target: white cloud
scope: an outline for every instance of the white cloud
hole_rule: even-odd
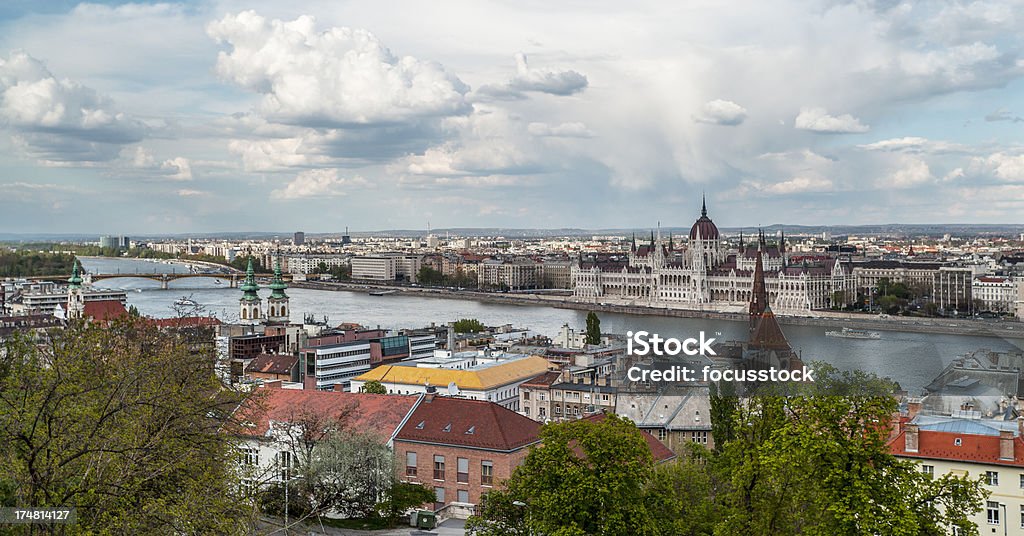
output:
[[[743,123],[747,116],[747,110],[733,101],[717,99],[708,102],[703,105],[700,113],[694,116],[694,121],[704,123],[733,126]]]
[[[207,193],[199,190],[189,189],[179,189],[176,194],[180,197],[199,197],[207,195]]]
[[[900,189],[917,187],[934,179],[928,164],[924,160],[917,158],[905,158],[900,163],[901,165],[890,175],[883,180],[877,185],[881,188],[896,188]]]
[[[515,54],[516,70],[516,75],[503,85],[484,85],[476,92],[491,97],[512,99],[523,98],[526,92],[537,92],[560,96],[568,96],[581,92],[588,87],[589,82],[586,76],[574,70],[567,70],[561,71],[550,69],[543,69],[531,68],[524,53],[520,52]]]
[[[833,182],[827,179],[811,177],[794,177],[794,178],[784,181],[766,186],[765,191],[778,195],[784,195],[808,192],[816,192],[829,191],[833,189]]]
[[[181,181],[189,181],[193,179],[190,160],[183,157],[177,157],[166,161],[161,165],[161,169],[167,174],[168,179]]]
[[[860,149],[870,151],[909,153],[943,154],[950,153],[971,153],[971,148],[964,145],[938,140],[931,140],[921,137],[903,137],[883,140],[867,144],[856,145]]]
[[[271,121],[293,124],[342,127],[388,124],[421,118],[463,114],[470,110],[464,96],[469,88],[438,63],[407,56],[397,57],[367,30],[342,27],[317,30],[314,17],[303,16],[289,22],[266,19],[251,10],[228,16],[207,26],[208,34],[219,42],[227,43],[231,49],[218,55],[217,71],[224,78],[263,95],[258,110]]]
[[[969,171],[975,175],[986,175],[991,176],[1001,181],[1010,182],[1024,182],[1024,154],[1009,154],[1005,152],[997,152],[985,157],[974,157],[969,165]]]
[[[795,118],[794,127],[798,129],[821,133],[837,134],[844,133],[860,133],[867,132],[870,127],[861,123],[859,119],[847,114],[836,116],[829,115],[825,108],[811,107],[801,108],[799,115]]]
[[[14,52],[5,60],[0,57],[0,123],[11,129],[17,142],[27,153],[41,160],[58,163],[107,161],[117,157],[123,145],[139,141],[145,133],[145,126],[134,118],[117,110],[110,99],[79,83],[68,79],[57,79],[43,63],[23,52]]]
[[[357,175],[350,178],[340,178],[337,169],[314,169],[301,172],[282,189],[275,190],[271,193],[273,198],[289,200],[318,197],[335,197],[347,195],[348,189],[353,187],[364,188],[370,184],[366,179]]]
[[[541,122],[533,122],[528,125],[527,129],[530,134],[534,136],[547,137],[587,138],[595,136],[593,132],[587,128],[585,124],[578,122],[567,122],[554,125]]]

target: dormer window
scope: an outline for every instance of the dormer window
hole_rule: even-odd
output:
[[[451,430],[451,423],[448,423],[443,429],[444,432],[450,432]]]
[[[471,426],[464,434],[471,435],[475,433],[475,426]]]
[[[420,421],[416,426],[415,428],[419,430],[420,430],[424,429],[425,425],[425,421]]]
[[[962,444],[962,439],[958,437],[954,439],[954,445],[957,446],[961,446]]]

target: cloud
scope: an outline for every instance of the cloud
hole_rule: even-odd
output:
[[[525,93],[532,92],[544,93],[559,96],[568,96],[581,92],[588,87],[589,82],[586,76],[574,70],[559,71],[550,69],[541,69],[531,68],[524,53],[520,52],[515,54],[516,70],[516,75],[504,84],[496,85],[486,85],[479,88],[476,93],[499,99],[518,99],[525,98]]]
[[[593,137],[594,133],[587,128],[585,124],[578,122],[568,122],[555,125],[541,122],[533,122],[528,125],[527,129],[530,134],[534,136],[545,137],[587,138]]]
[[[901,166],[890,175],[882,180],[878,185],[880,188],[896,188],[900,189],[916,187],[933,180],[932,174],[927,162],[918,158],[907,158],[902,160]]]
[[[1005,152],[997,152],[985,157],[976,157],[972,159],[968,167],[970,174],[976,176],[989,176],[1004,182],[1024,183],[1024,154],[1009,154]]]
[[[988,122],[1009,121],[1015,123],[1024,122],[1024,118],[1014,115],[1008,110],[1004,108],[1001,108],[986,115],[984,119]]]
[[[161,170],[167,173],[167,178],[180,181],[189,181],[193,179],[190,160],[183,157],[177,157],[166,161],[161,166]]]
[[[252,11],[245,11],[209,24],[206,31],[212,38],[229,46],[231,50],[219,52],[216,69],[223,78],[262,95],[258,110],[271,121],[297,125],[346,128],[360,126],[390,124],[423,118],[465,114],[471,110],[464,96],[469,88],[440,64],[407,56],[397,57],[367,30],[339,27],[317,30],[314,17],[302,16],[292,21],[269,20]]]
[[[829,115],[825,108],[806,107],[801,110],[794,123],[794,128],[820,133],[834,134],[853,133],[863,133],[868,131],[870,127],[861,123],[858,119],[849,114],[845,114],[838,116]]]
[[[140,141],[147,130],[143,123],[118,110],[110,99],[79,83],[68,79],[57,79],[43,63],[23,52],[13,52],[5,60],[0,57],[0,123],[11,130],[15,141],[26,153],[41,160],[54,163],[97,162],[111,160],[118,156],[123,145]]]
[[[272,191],[272,198],[288,200],[321,197],[335,197],[347,195],[348,189],[353,187],[364,188],[371,184],[365,179],[358,175],[351,178],[339,178],[338,169],[331,169],[314,169],[301,172],[282,189]]]
[[[747,116],[747,110],[734,102],[726,100],[717,99],[705,103],[701,110],[701,112],[693,117],[695,122],[730,126],[741,125]]]
[[[921,137],[902,137],[882,140],[868,144],[857,145],[857,148],[868,151],[918,153],[940,154],[955,153],[969,153],[972,149],[963,145],[944,141],[932,140]]]
[[[177,189],[177,195],[181,197],[198,197],[207,195],[207,192],[191,189]]]

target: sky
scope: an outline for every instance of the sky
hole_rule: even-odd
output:
[[[96,233],[141,234],[237,231],[326,232],[457,227],[563,228],[687,227],[698,215],[703,194],[711,217],[721,227],[893,223],[1020,223],[1024,199],[1024,36],[1024,0],[962,2],[871,0],[614,1],[454,0],[439,3],[397,0],[367,2],[218,0],[180,3],[88,3],[15,0],[0,5],[0,231],[10,233]]]

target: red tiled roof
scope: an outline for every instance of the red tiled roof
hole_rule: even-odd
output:
[[[670,449],[662,443],[650,433],[643,429],[639,429],[650,450],[655,463],[662,463],[675,458],[676,454]],[[594,422],[601,422],[606,418],[606,414],[602,413],[598,413],[583,418]]]
[[[270,374],[290,374],[292,370],[298,362],[298,356],[280,354],[262,354],[257,357],[244,368],[246,373],[256,372]]]
[[[84,316],[100,322],[106,322],[126,315],[127,311],[123,304],[118,300],[94,300],[84,302]]]
[[[340,419],[345,429],[355,431],[376,432],[387,438],[391,436],[408,414],[418,398],[414,396],[393,395],[271,388],[263,388],[256,391],[256,395],[245,402],[238,410],[238,416],[245,423],[239,431],[239,435],[262,436],[268,431],[270,421],[281,422],[294,422],[308,415],[315,415],[321,418]]]
[[[1000,436],[927,430],[918,430],[918,452],[906,452],[905,428],[890,441],[890,452],[897,456],[915,458],[981,463],[1020,467],[1024,467],[1024,440],[1019,435],[1013,438],[1014,460],[1000,460]],[[961,440],[961,446],[954,445],[957,438]]]
[[[513,451],[538,442],[541,424],[492,402],[439,396],[426,397],[417,407],[406,423],[398,433],[395,439],[499,451]]]

